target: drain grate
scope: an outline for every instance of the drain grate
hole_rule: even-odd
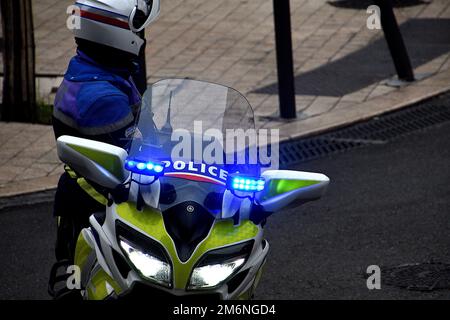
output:
[[[383,144],[402,136],[445,122],[450,121],[450,92],[423,103],[398,111],[377,117],[365,122],[353,125],[314,137],[285,142],[280,144],[280,166],[285,168],[299,163],[317,159],[326,156],[342,152],[367,145]]]
[[[333,0],[328,2],[330,5],[341,8],[356,9],[362,9],[366,10],[370,6],[374,4],[374,0]],[[407,7],[430,3],[430,0],[392,0],[393,7]]]
[[[381,274],[382,284],[398,287],[404,289],[422,291],[428,291],[450,289],[450,264],[430,262],[426,263],[406,264],[398,266],[383,268]]]

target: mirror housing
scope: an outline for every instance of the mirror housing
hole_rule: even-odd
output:
[[[116,146],[92,140],[69,136],[62,136],[57,139],[57,151],[59,159],[83,177],[109,189],[113,189],[127,180],[130,174],[123,166],[128,155],[125,150]]]
[[[318,199],[325,193],[330,180],[327,176],[319,173],[306,172],[286,170],[270,170],[263,172],[262,176],[265,180],[265,187],[263,191],[257,193],[255,199],[256,203],[260,205],[265,212],[274,212],[286,207],[296,207],[304,203]]]

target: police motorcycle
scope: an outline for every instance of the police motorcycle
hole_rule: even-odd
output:
[[[266,219],[273,213],[285,207],[294,207],[322,197],[330,181],[324,174],[285,170],[273,170],[262,165],[248,152],[254,147],[255,139],[242,139],[243,133],[255,131],[255,122],[252,109],[245,97],[233,89],[221,85],[188,79],[166,79],[153,84],[145,92],[129,150],[99,142],[70,136],[61,136],[57,141],[58,157],[79,175],[109,190],[106,212],[96,213],[89,218],[90,225],[79,233],[74,256],[75,266],[80,273],[80,294],[83,299],[96,300],[136,297],[177,297],[226,299],[251,299],[258,285],[269,250],[269,244],[263,236]],[[241,138],[241,143],[230,143],[229,131],[235,133],[234,138]]]

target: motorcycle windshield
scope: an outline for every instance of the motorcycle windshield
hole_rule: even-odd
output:
[[[259,174],[259,167],[256,161],[256,153],[255,122],[252,108],[244,96],[235,90],[218,84],[186,79],[166,79],[158,82],[148,88],[144,93],[135,131],[129,152],[129,159],[141,161],[159,162],[164,165],[164,174],[160,179],[161,185],[160,206],[164,209],[186,201],[193,201],[200,204],[214,214],[220,211],[228,174],[234,172],[244,172],[248,174]]]

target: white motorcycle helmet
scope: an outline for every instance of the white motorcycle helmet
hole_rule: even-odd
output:
[[[73,29],[75,38],[85,39],[92,42],[112,47],[138,56],[141,46],[146,42],[138,34],[159,16],[160,10],[160,0],[77,0],[76,5],[80,10],[74,14],[79,14],[80,20],[80,27]]]

